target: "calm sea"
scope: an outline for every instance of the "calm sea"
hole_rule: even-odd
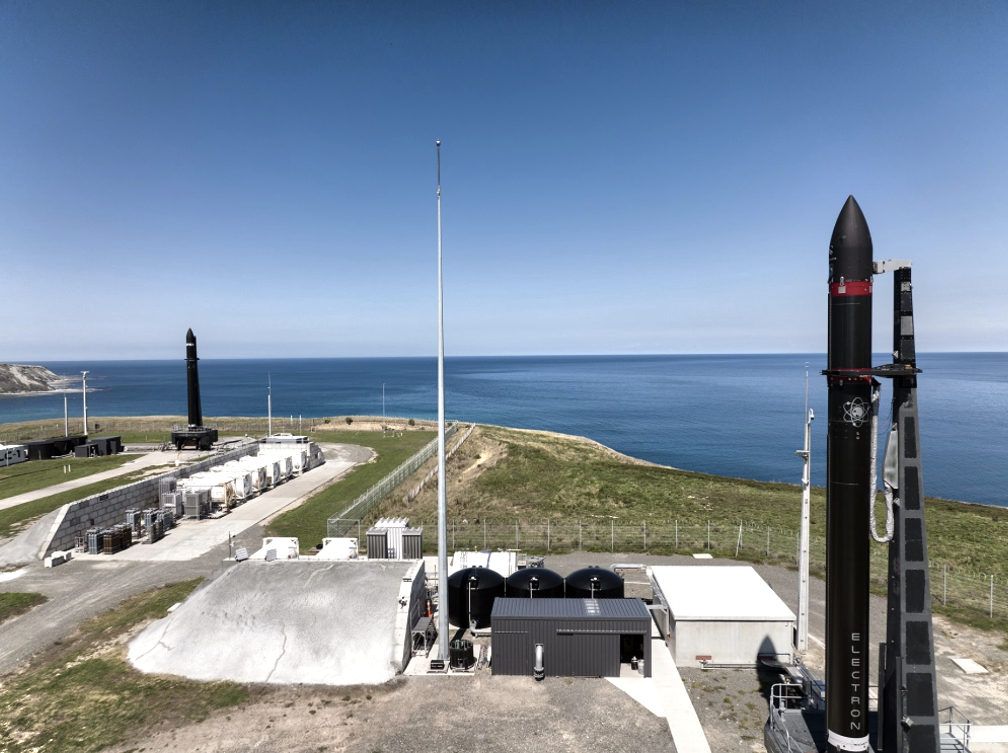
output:
[[[819,420],[813,422],[813,483],[825,484],[826,391],[824,354],[799,355],[504,357],[446,358],[446,410],[450,418],[587,436],[628,455],[671,466],[728,476],[799,483],[802,465],[794,453],[802,444],[806,363],[809,374],[809,402]],[[265,416],[267,408],[267,379],[272,379],[273,416],[314,417],[354,414],[381,415],[383,407],[387,416],[437,418],[436,358],[371,358],[363,359],[203,360],[199,363],[204,415]],[[919,392],[925,493],[946,498],[1008,506],[1008,377],[1008,354],[921,354]],[[87,369],[89,416],[184,414],[186,410],[185,362],[178,361],[45,362],[57,374],[73,375]],[[0,397],[0,423],[63,417],[63,395]],[[69,394],[70,414],[81,416],[81,394]],[[888,385],[883,385],[881,427],[888,421]]]

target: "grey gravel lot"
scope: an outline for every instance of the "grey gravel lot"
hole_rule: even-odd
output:
[[[665,720],[651,715],[604,679],[549,679],[538,684],[529,678],[493,677],[488,673],[474,677],[399,678],[378,687],[344,689],[295,687],[269,693],[261,702],[243,709],[219,712],[203,723],[176,730],[168,730],[109,750],[119,753],[142,748],[147,753],[163,751],[199,751],[209,753],[243,753],[250,750],[283,753],[346,751],[350,753],[429,753],[434,750],[455,753],[515,753],[594,753],[600,751],[674,753],[675,748]]]

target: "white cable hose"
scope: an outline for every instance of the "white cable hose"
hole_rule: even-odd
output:
[[[875,513],[875,501],[877,490],[877,455],[878,433],[878,410],[880,398],[880,383],[874,382],[872,386],[871,408],[870,406],[871,444],[869,509],[870,513],[869,528],[872,538],[879,543],[887,543],[892,540],[894,531],[893,496],[889,483],[885,483],[885,493],[887,514],[886,525],[886,533],[884,537],[877,535],[877,523]],[[886,459],[889,460],[889,445],[887,441]]]

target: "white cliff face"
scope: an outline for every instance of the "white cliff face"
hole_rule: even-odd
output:
[[[12,394],[26,392],[41,392],[52,391],[60,388],[64,380],[49,370],[41,366],[12,364],[0,364],[0,394]]]

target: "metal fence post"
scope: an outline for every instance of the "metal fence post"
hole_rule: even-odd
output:
[[[519,520],[520,519],[516,518],[515,525],[515,548],[518,549],[520,548],[519,543]]]
[[[675,547],[678,551],[679,546],[678,525],[678,521],[676,518],[675,523]]]
[[[582,549],[582,542],[583,538],[582,531],[582,522],[580,518],[578,522],[579,526],[579,551],[583,550]]]
[[[453,518],[452,523],[452,549],[454,550],[456,549],[455,542],[455,521]]]
[[[646,518],[643,522],[643,546],[645,553],[647,550],[647,537]]]
[[[614,520],[611,520],[611,552],[614,552]]]
[[[711,549],[710,524],[710,520],[708,520],[707,525],[707,549],[709,550]]]
[[[766,556],[769,560],[770,554],[770,542],[771,530],[769,525],[767,528],[767,539],[766,552]]]
[[[943,606],[947,604],[947,564],[943,562],[943,601],[942,599]]]
[[[550,552],[551,542],[550,519],[547,519],[547,551]]]
[[[483,522],[483,550],[487,549],[486,523],[486,519],[484,517]]]
[[[993,605],[994,583],[994,576],[995,575],[991,574],[990,579],[990,617],[993,618]]]

